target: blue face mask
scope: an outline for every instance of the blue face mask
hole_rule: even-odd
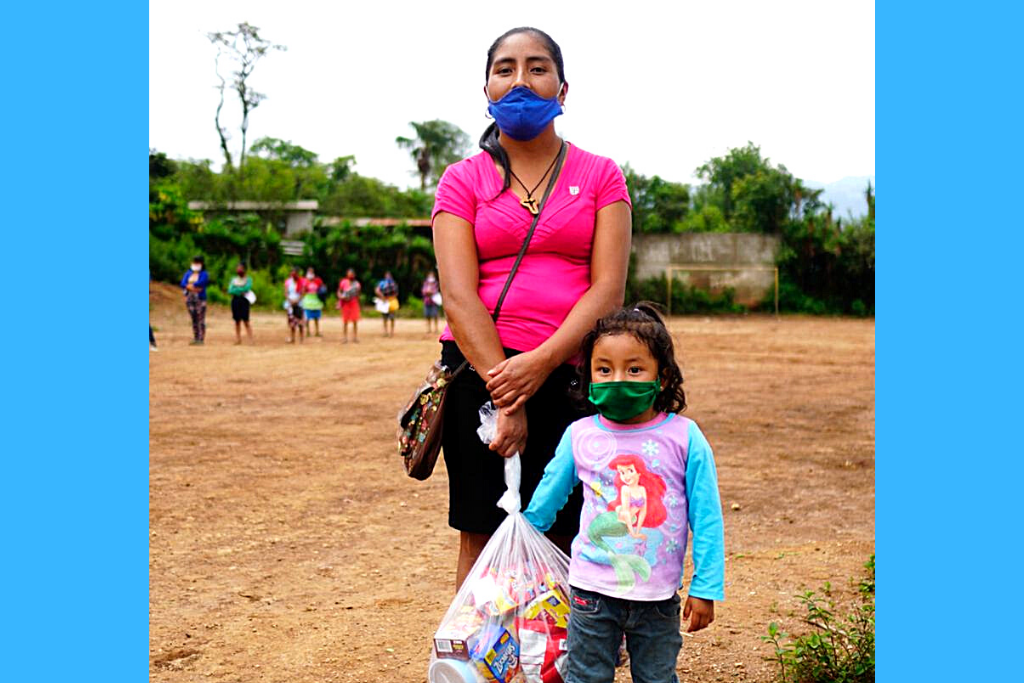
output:
[[[496,102],[490,102],[488,110],[495,120],[500,131],[515,140],[526,141],[536,138],[553,119],[562,113],[557,95],[550,99],[544,99],[528,88],[520,86],[514,88]]]

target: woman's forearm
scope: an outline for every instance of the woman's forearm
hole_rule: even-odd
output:
[[[445,301],[445,316],[459,349],[485,382],[489,379],[485,373],[491,368],[506,358],[494,321],[476,292],[462,295],[450,293],[443,293]]]
[[[625,289],[623,282],[620,286],[615,283],[602,283],[593,285],[575,304],[563,322],[552,336],[537,347],[536,351],[545,361],[549,374],[556,368],[570,359],[579,352],[582,339],[593,327],[597,320],[623,304]]]

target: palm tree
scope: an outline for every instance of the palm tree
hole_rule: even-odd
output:
[[[436,185],[446,167],[462,159],[469,150],[469,136],[457,126],[441,119],[423,122],[410,122],[417,136],[413,139],[400,136],[395,139],[400,148],[409,150],[418,170],[414,174],[419,175],[421,184],[420,189],[425,192],[429,185]]]

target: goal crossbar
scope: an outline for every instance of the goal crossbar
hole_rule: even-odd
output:
[[[709,266],[704,264],[672,264],[666,267],[667,295],[667,314],[671,316],[672,296],[672,284],[676,272],[726,271],[772,272],[774,277],[774,298],[775,316],[779,317],[779,267],[742,264]]]

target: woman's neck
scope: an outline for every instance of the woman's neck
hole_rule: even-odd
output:
[[[560,149],[562,141],[555,131],[553,121],[535,138],[525,141],[516,140],[507,136],[503,133],[499,133],[499,142],[508,155],[510,162],[517,161],[526,164],[537,162],[549,163],[551,159]]]

